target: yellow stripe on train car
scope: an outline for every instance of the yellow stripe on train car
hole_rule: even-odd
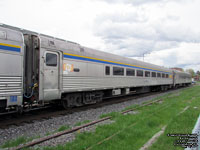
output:
[[[90,59],[103,61],[108,62],[119,64],[124,65],[136,67],[149,69],[154,70],[160,71],[168,73],[170,73],[165,71],[152,68],[151,68],[140,66],[129,64],[122,63],[113,61],[106,60],[102,59],[96,58],[85,56],[77,55],[77,54],[63,53],[66,55],[74,56],[79,57],[86,58]]]
[[[8,44],[2,43],[0,43],[0,45],[5,46],[18,48],[22,48],[20,46]]]

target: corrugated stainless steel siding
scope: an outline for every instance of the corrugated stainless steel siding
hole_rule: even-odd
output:
[[[141,86],[145,86],[163,84],[172,84],[172,80],[170,79],[154,79],[150,78],[146,79],[144,78],[140,78],[134,77],[136,78],[117,77],[89,77],[67,76],[63,76],[63,91],[73,91],[91,89],[98,89],[111,88],[126,87]]]
[[[19,95],[22,95],[22,77],[15,77],[17,76],[13,77],[9,76],[10,77],[6,76],[0,76],[0,96],[4,96],[17,95],[15,96]]]

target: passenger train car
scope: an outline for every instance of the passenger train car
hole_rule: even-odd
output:
[[[73,42],[67,41],[49,36],[26,30],[2,24],[0,27],[0,111],[9,111],[13,110],[21,112],[24,110],[29,109],[35,106],[43,106],[47,103],[61,103],[65,108],[100,102],[105,98],[115,96],[147,92],[155,90],[166,90],[174,87],[185,86],[191,84],[191,76],[187,73],[173,70],[159,66],[128,58],[100,51],[85,47]]]

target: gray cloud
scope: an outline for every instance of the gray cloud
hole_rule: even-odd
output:
[[[104,0],[105,2],[110,3],[116,3],[114,4],[118,3],[131,4],[134,6],[143,5],[143,4],[156,3],[161,3],[176,2],[182,2],[180,1],[184,2],[188,0],[177,0],[179,1],[171,0]]]
[[[160,23],[153,27],[155,31],[158,35],[158,40],[167,41],[185,42],[190,43],[199,43],[200,41],[200,32],[193,31],[191,28],[187,27],[188,28],[178,25],[168,25],[162,24]]]
[[[107,45],[108,49],[112,50],[112,52],[117,54],[129,57],[139,57],[143,55],[144,54],[151,53],[152,51],[156,51],[165,49],[174,48],[178,46],[180,44],[177,42],[161,41],[147,40],[132,38],[127,38],[125,39],[119,39],[111,40],[113,39],[107,40],[105,40],[105,44]]]
[[[146,22],[148,18],[145,16],[140,14],[140,15],[135,11],[130,11],[132,12],[127,12],[112,14],[103,14],[100,16],[97,17],[99,18],[95,21],[98,21],[100,24],[103,20],[103,22],[107,21],[111,21],[117,23],[130,23],[139,22],[143,23],[141,22]]]
[[[96,18],[96,23],[94,32],[96,36],[101,37],[105,43],[108,48],[112,50],[112,52],[118,54],[131,57],[140,56],[144,53],[150,53],[150,52],[178,47],[181,42],[192,43],[200,43],[200,32],[194,31],[188,27],[184,27],[175,22],[179,21],[179,17],[173,16],[167,16],[153,22],[153,23],[149,21],[147,17],[138,15],[138,12],[131,12],[124,15],[119,13],[111,14],[105,14]]]

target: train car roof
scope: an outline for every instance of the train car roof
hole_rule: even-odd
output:
[[[110,62],[114,62],[120,64],[120,63],[125,64],[135,64],[133,65],[140,67],[138,68],[146,67],[144,68],[149,68],[149,70],[160,70],[166,72],[172,72],[172,70],[168,68],[163,67],[145,62],[137,60],[130,58],[117,55],[102,51],[89,48],[73,42],[65,41],[57,39],[43,35],[40,34],[39,36],[41,40],[41,47],[47,48],[50,49],[54,49],[63,51],[64,54],[70,54],[74,56],[87,57],[87,58],[104,60]]]
[[[106,52],[101,51],[86,47],[82,46],[79,44],[74,42],[68,41],[50,36],[42,34],[24,29],[19,28],[3,24],[0,24],[1,27],[8,28],[13,30],[18,31],[24,34],[36,35],[37,36],[41,39],[41,47],[50,49],[54,50],[58,50],[63,51],[64,55],[66,52],[67,54],[78,55],[84,57],[88,57],[94,59],[100,59],[105,60],[109,62],[115,62],[123,64],[133,64],[136,66],[147,68],[149,68],[149,70],[158,70],[166,72],[172,72],[172,70],[171,69],[160,66],[145,62],[137,60],[130,58],[117,55]]]
[[[174,69],[171,69],[177,74],[179,74],[183,76],[191,77],[191,74],[187,72]]]
[[[1,25],[0,23],[0,38],[4,40],[15,41],[16,42],[23,43],[23,36],[21,32],[8,28],[6,28],[2,26]]]

